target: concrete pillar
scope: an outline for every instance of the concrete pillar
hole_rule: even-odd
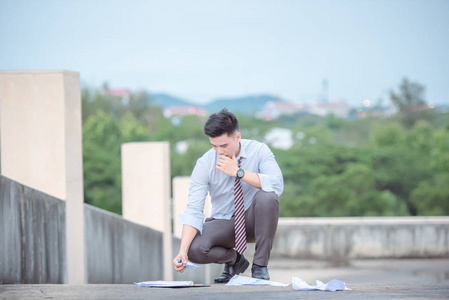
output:
[[[190,181],[190,176],[178,176],[173,178],[173,216],[174,236],[181,238],[182,232],[182,225],[177,222],[178,217],[186,208],[188,200]],[[208,194],[205,201],[204,213],[206,218],[211,215],[211,206],[210,195]],[[210,283],[211,275],[210,265],[208,264],[204,266],[206,283]]]
[[[128,143],[122,144],[121,150],[122,164],[122,213],[124,218],[131,221],[163,232],[163,250],[164,280],[172,280],[173,276],[172,255],[172,246],[170,194],[170,151],[168,142],[142,142],[138,143]]]
[[[86,282],[85,267],[84,240],[82,151],[82,128],[80,82],[78,73],[63,71],[1,71],[0,76],[0,109],[1,131],[1,173],[5,176],[55,197],[66,201],[67,278],[67,282],[71,284],[81,284]]]

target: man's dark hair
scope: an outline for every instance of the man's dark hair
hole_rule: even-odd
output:
[[[207,121],[204,126],[204,132],[207,136],[212,137],[217,137],[227,133],[228,136],[232,135],[235,131],[239,129],[239,124],[237,119],[234,114],[230,112],[225,108],[220,111],[220,112],[212,114]]]

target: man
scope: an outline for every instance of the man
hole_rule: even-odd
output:
[[[199,264],[215,263],[226,264],[221,276],[215,279],[215,283],[227,283],[234,275],[242,273],[248,268],[249,264],[243,253],[246,248],[246,242],[255,242],[255,251],[252,268],[252,277],[266,280],[270,278],[267,267],[279,217],[279,197],[283,191],[283,179],[281,171],[271,151],[265,144],[252,140],[242,139],[237,119],[231,112],[225,109],[210,116],[204,127],[204,132],[209,138],[212,148],[198,159],[191,176],[187,208],[179,217],[178,222],[183,224],[180,251],[173,261],[175,270],[182,273],[188,260]],[[206,219],[203,225],[204,216],[203,212],[205,199],[209,191],[212,205],[211,217]]]

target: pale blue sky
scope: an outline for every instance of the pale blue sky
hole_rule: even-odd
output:
[[[85,0],[69,1],[60,0],[46,1],[0,0],[0,69],[62,69],[80,72],[82,82],[96,86],[108,81],[111,87],[136,89],[142,88],[152,92],[165,92],[201,103],[217,98],[267,93],[295,102],[312,102],[320,96],[324,77],[329,81],[329,100],[334,101],[343,99],[353,105],[359,105],[365,99],[376,100],[387,95],[389,90],[398,86],[404,76],[426,86],[426,100],[434,104],[449,104],[449,0],[331,1],[269,0],[249,1],[146,1],[142,0],[112,1]]]

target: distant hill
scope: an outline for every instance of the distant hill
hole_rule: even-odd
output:
[[[257,112],[260,112],[266,103],[270,101],[275,101],[279,99],[271,95],[267,95],[247,96],[232,98],[219,98],[209,103],[200,105],[178,97],[167,94],[161,93],[159,94],[148,94],[151,100],[155,102],[155,104],[160,105],[163,109],[176,106],[197,106],[205,109],[210,113],[218,112],[223,108],[227,108],[230,112],[252,115]]]
[[[188,106],[195,105],[187,100],[164,93],[154,94],[149,93],[148,95],[150,99],[150,101],[154,101],[155,103],[156,104],[160,106],[164,109],[165,108],[177,106]]]
[[[212,113],[217,112],[223,108],[227,108],[229,111],[236,113],[236,112],[246,114],[253,115],[254,113],[262,111],[265,104],[270,101],[275,101],[279,98],[269,95],[260,95],[256,96],[250,96],[234,98],[220,98],[215,100],[210,103],[203,105],[205,109]]]

